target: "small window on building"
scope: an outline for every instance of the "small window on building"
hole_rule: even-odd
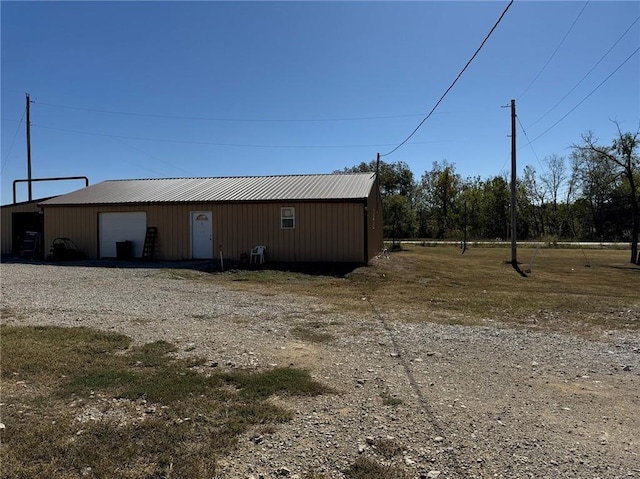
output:
[[[281,207],[281,229],[295,229],[295,207]]]

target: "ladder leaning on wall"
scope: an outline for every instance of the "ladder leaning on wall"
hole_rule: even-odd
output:
[[[142,257],[144,259],[153,259],[156,253],[157,233],[157,227],[147,227],[146,232],[143,250]]]

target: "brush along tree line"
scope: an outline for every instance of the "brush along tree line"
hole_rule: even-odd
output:
[[[634,133],[621,131],[618,126],[618,135],[608,144],[603,144],[590,132],[582,135],[581,142],[572,145],[569,159],[552,153],[542,161],[543,173],[538,173],[533,166],[527,166],[517,182],[517,236],[519,240],[623,241],[631,243],[631,263],[639,264],[638,239],[640,224],[640,129]],[[434,161],[431,170],[425,171],[418,181],[405,162],[388,163],[381,161],[379,167],[379,183],[384,209],[385,237],[395,240],[402,238],[425,238],[461,240],[465,226],[468,239],[507,239],[510,231],[510,186],[507,171],[490,178],[471,177],[463,178],[456,172],[455,163]],[[343,169],[343,172],[375,172],[376,160]]]

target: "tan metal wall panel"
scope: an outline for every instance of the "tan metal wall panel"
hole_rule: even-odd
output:
[[[12,254],[12,222],[11,217],[12,211],[7,208],[2,208],[0,215],[0,234],[1,254]]]
[[[55,238],[64,237],[71,239],[88,258],[95,258],[97,253],[97,214],[94,207],[75,207],[71,208],[45,208],[45,224],[44,233],[46,250],[48,250]]]
[[[252,248],[258,245],[266,245],[268,258],[273,261],[362,261],[364,240],[363,205],[359,203],[303,203],[287,202],[283,203],[234,204],[214,205],[210,207],[214,217],[214,254],[218,257],[218,246],[222,244],[225,257],[238,259],[242,253],[248,254]],[[295,207],[295,229],[282,229],[280,225],[280,207]],[[196,205],[192,205],[191,211],[196,210]],[[203,205],[202,210],[208,210],[207,206]],[[188,230],[185,237],[190,237]]]
[[[33,202],[2,206],[0,214],[0,232],[1,254],[12,254],[13,245],[12,244],[12,213],[27,213],[38,212],[39,210],[36,201]]]
[[[368,206],[368,259],[372,258],[380,252],[383,248],[384,241],[383,232],[383,213],[381,199],[378,190],[375,186],[371,191],[367,200]]]
[[[258,245],[267,245],[267,258],[272,261],[329,261],[362,262],[364,258],[364,204],[360,202],[324,202],[318,203],[296,202],[271,203],[189,204],[166,204],[47,207],[45,215],[45,244],[50,245],[55,237],[70,237],[89,258],[96,258],[98,251],[98,212],[147,211],[147,226],[156,226],[158,230],[157,259],[172,260],[189,259],[191,255],[191,234],[190,211],[211,211],[213,215],[213,256],[219,258],[219,246],[222,245],[224,258],[239,259],[242,253],[249,254],[252,248]],[[281,207],[295,207],[295,229],[281,229],[280,221]],[[380,249],[377,245],[369,247],[369,258]],[[377,236],[369,232],[369,240],[377,240]],[[378,229],[381,239],[381,222]]]

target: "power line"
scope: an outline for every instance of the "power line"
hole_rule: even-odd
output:
[[[536,141],[556,126],[568,116],[582,104],[619,70],[639,51],[640,51],[640,47],[638,47],[612,72],[574,107],[556,122],[535,138],[528,143],[532,143]]]
[[[200,141],[193,141],[162,138],[136,137],[132,136],[118,135],[95,132],[77,130],[46,126],[33,123],[33,127],[51,130],[104,137],[135,140],[170,143],[204,145],[231,147],[254,148],[296,149],[329,149],[352,148],[367,148],[387,146],[393,145],[395,143],[379,144],[349,145],[280,145],[223,143]],[[411,144],[443,143],[451,141],[449,140],[434,140],[432,141],[414,142]]]
[[[528,147],[529,145],[538,163],[544,172],[545,169],[540,160],[530,141],[528,136],[522,124],[518,115],[516,115],[516,118],[520,127],[528,142]]]
[[[631,29],[640,19],[640,16],[635,19],[627,29],[615,42],[608,50],[593,66],[578,82],[575,86],[568,91],[555,105],[535,121],[529,125],[529,129],[536,124],[550,113],[563,101],[583,82],[604,59],[614,48]]]
[[[126,142],[119,138],[114,138],[117,142],[122,144],[129,148],[137,151],[147,156],[153,160],[164,164],[170,167],[178,170],[188,174],[189,175],[193,175],[193,173],[185,169],[163,160],[145,151]],[[145,169],[152,172],[156,174],[163,174],[154,170],[134,164],[134,166]]]
[[[405,144],[415,134],[428,118],[430,118],[439,105],[454,86],[465,71],[478,54],[503,18],[515,0],[511,0],[502,13],[494,25],[475,52],[455,79],[442,95],[435,105],[427,115],[409,135],[398,145],[390,151],[379,156],[384,157],[389,156]]]
[[[7,87],[3,86],[0,88],[3,90],[12,92],[17,93],[24,94],[24,90],[21,90]]]
[[[23,113],[22,117],[20,120],[15,132],[10,146],[7,154],[4,160],[0,169],[0,174],[3,172],[6,165],[14,144],[16,137],[24,118],[25,113],[26,115],[26,109]]]
[[[531,87],[537,80],[542,73],[546,68],[566,39],[579,19],[589,3],[589,0],[587,0],[570,27],[558,45],[549,58],[538,73],[531,82],[525,89],[518,98],[521,98]]]
[[[190,116],[160,114],[156,114],[110,110],[81,107],[57,104],[39,101],[37,104],[59,108],[83,111],[120,115],[143,117],[172,119],[221,122],[270,123],[303,122],[330,122],[363,121],[402,118],[421,116],[423,113],[391,115],[354,117],[330,118],[322,118],[272,119],[238,118],[214,117]]]

